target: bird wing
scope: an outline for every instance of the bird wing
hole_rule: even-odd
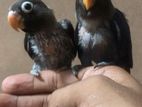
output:
[[[76,49],[77,45],[76,47],[75,37],[74,30],[73,26],[69,20],[65,19],[63,21],[62,19],[59,23],[67,34],[72,40],[74,44],[75,48],[74,49],[74,54],[76,57],[77,47]]]
[[[35,51],[36,45],[35,41],[34,36],[29,35],[31,34],[26,34],[25,36],[24,43],[24,47],[30,57],[33,59],[36,57],[36,52]]]
[[[63,21],[62,19],[59,23],[68,35],[74,40],[74,30],[73,26],[69,20],[65,19]]]
[[[119,52],[119,61],[118,63],[123,66],[130,68],[134,67],[133,66],[132,51],[132,47],[131,38],[130,29],[124,14],[120,11],[117,8],[116,11],[113,17],[113,20],[111,22],[111,30],[112,30],[114,35],[117,35],[116,40],[117,38],[117,44],[119,45],[117,45]]]
[[[74,36],[75,34],[75,40],[74,40],[76,45],[78,46],[79,38],[78,39],[78,34],[80,29],[79,22],[78,22],[76,26]]]

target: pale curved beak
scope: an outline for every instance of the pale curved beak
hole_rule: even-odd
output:
[[[92,0],[83,0],[83,3],[86,9],[87,10],[88,10],[94,5],[94,1]]]
[[[8,16],[8,22],[11,26],[11,27],[17,31],[19,31],[19,29],[24,29],[23,21],[21,15],[20,15],[15,11],[9,11]]]

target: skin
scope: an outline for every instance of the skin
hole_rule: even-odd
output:
[[[95,69],[94,71],[93,67],[89,67],[81,71],[78,76],[80,78],[76,79],[70,72],[65,72],[65,71],[58,73],[57,71],[56,73],[52,71],[43,71],[40,78],[33,77],[32,75],[28,74],[24,74],[16,75],[8,77],[3,81],[2,88],[3,92],[0,96],[0,107],[120,107],[120,103],[122,107],[141,107],[142,103],[142,87],[140,83],[135,80],[135,79],[122,69],[118,67],[114,66],[107,66],[109,67],[104,67],[100,69]]]

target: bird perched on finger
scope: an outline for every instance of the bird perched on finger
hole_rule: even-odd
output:
[[[8,21],[11,26],[17,31],[21,30],[25,32],[25,38],[24,43],[25,49],[34,62],[31,72],[33,75],[38,76],[42,70],[50,69],[51,70],[66,69],[70,69],[72,61],[75,58],[76,54],[75,46],[74,41],[74,29],[70,21],[66,19],[59,22],[56,19],[52,10],[40,0],[18,0],[11,6],[10,7],[8,15]]]
[[[102,67],[108,65],[116,65],[121,67],[125,69],[129,72],[130,72],[130,68],[134,67],[133,66],[132,53],[132,47],[130,31],[129,26],[126,19],[124,14],[119,10],[114,7],[111,0],[76,0],[76,8],[77,24],[75,32],[76,42],[76,43],[78,47],[78,55],[82,65],[80,66],[83,67],[90,66],[94,63],[96,63],[95,69],[97,67]],[[79,66],[75,66],[75,68],[79,68]]]

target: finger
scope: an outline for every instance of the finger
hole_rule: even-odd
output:
[[[28,94],[45,93],[45,92],[49,93],[53,91],[58,88],[60,88],[67,85],[72,83],[78,80],[72,75],[73,74],[69,71],[60,72],[56,72],[48,70],[49,71],[45,71],[41,72],[41,73],[40,77],[36,77],[31,75],[32,74],[20,74],[12,76],[7,77],[3,82],[2,85],[2,91],[7,93],[14,94]]]
[[[16,106],[17,98],[17,97],[11,95],[5,94],[0,94],[0,107],[18,107]]]
[[[66,89],[56,90],[58,91],[53,93],[55,94],[48,95],[44,94],[45,95],[38,95],[22,96],[18,96],[6,94],[0,94],[0,107],[77,107],[75,103],[75,101],[78,99],[74,99],[73,94],[68,93],[69,91],[65,88]],[[69,89],[70,91],[72,90],[70,89]]]
[[[0,94],[0,107],[77,107],[76,105],[79,100],[75,98],[76,96],[74,94],[75,91],[72,86],[68,86],[70,87],[66,87],[64,88],[58,89],[51,94],[49,95],[46,94],[42,95],[34,95],[20,96],[5,94]],[[71,90],[73,89],[74,91]]]
[[[47,102],[48,96],[46,95],[39,95],[33,96],[35,95],[31,96],[17,96],[5,94],[1,94],[0,97],[0,107],[48,107],[48,103]]]

